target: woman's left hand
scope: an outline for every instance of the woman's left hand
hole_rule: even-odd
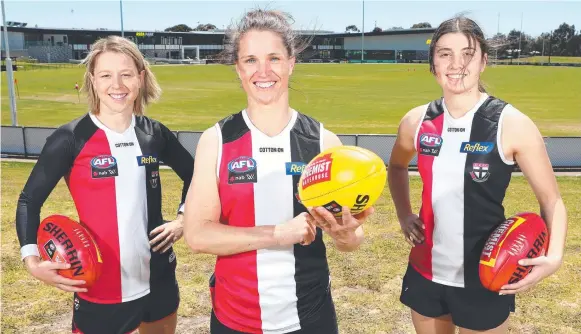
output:
[[[525,266],[534,266],[531,272],[523,279],[516,283],[505,285],[502,287],[499,293],[504,295],[509,294],[514,294],[523,292],[533,287],[543,279],[551,275],[558,270],[562,263],[562,259],[556,257],[546,256],[540,256],[540,257],[528,259],[523,259],[519,261],[519,264]]]
[[[183,233],[183,225],[181,215],[179,218],[173,221],[164,224],[159,226],[152,230],[150,234],[150,238],[154,237],[150,242],[150,246],[153,247],[153,251],[156,252],[162,249],[161,253],[163,253],[170,249],[176,241],[177,241],[182,237]]]
[[[355,232],[374,211],[373,206],[356,215],[351,214],[349,207],[343,205],[342,210],[342,217],[337,218],[329,211],[322,207],[309,208],[309,211],[314,220],[314,224],[323,230],[327,234],[337,242],[343,244],[350,244],[353,240],[357,238]]]

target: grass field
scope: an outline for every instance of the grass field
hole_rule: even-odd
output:
[[[390,334],[413,333],[408,310],[404,308],[398,299],[409,248],[402,238],[387,188],[386,189],[376,205],[377,213],[365,226],[366,240],[359,251],[352,253],[341,253],[336,251],[326,238],[330,266],[333,282],[333,292],[342,334],[377,333]],[[71,295],[41,284],[26,273],[19,259],[19,250],[14,224],[17,197],[32,167],[30,163],[2,162],[2,218],[1,222],[2,284],[2,333],[70,333]],[[558,182],[566,205],[569,211],[569,230],[564,264],[558,272],[530,291],[517,297],[517,309],[511,321],[511,333],[576,334],[581,328],[581,228],[581,208],[578,203],[581,196],[581,178],[559,177]],[[177,272],[183,301],[179,310],[179,333],[208,333],[210,305],[208,287],[208,279],[213,269],[215,258],[207,255],[192,255],[181,239],[175,246],[178,260]],[[507,214],[528,210],[539,211],[534,197],[524,177],[515,176],[508,190],[505,205]],[[65,184],[61,181],[42,209],[41,216],[57,213],[78,217]],[[167,169],[160,172],[164,184],[163,208],[166,219],[172,217],[181,187],[175,174]],[[414,209],[418,210],[421,187],[419,177],[411,177],[411,189]]]
[[[439,88],[425,65],[388,64],[298,64],[292,79],[291,104],[294,108],[315,117],[336,133],[395,133],[400,119],[409,110],[417,105],[424,104],[440,96]],[[545,136],[581,136],[581,68],[563,68],[501,65],[488,68],[482,77],[490,93],[511,103],[534,120]],[[164,91],[161,101],[148,110],[148,115],[162,121],[173,130],[204,130],[226,115],[239,111],[245,106],[245,98],[238,82],[233,68],[220,65],[202,66],[155,66],[154,70]],[[76,81],[81,85],[83,68],[53,69],[15,72],[20,97],[17,101],[19,125],[56,127],[86,112],[86,107],[82,94],[80,104],[74,86]],[[3,73],[1,125],[11,125],[11,120],[5,73]]]

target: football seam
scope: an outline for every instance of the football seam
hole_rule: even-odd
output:
[[[364,180],[377,174],[378,173],[382,172],[381,170],[370,174],[362,178],[345,185],[339,188],[337,188],[332,191],[327,192],[318,196],[303,200],[300,201],[308,201],[316,199],[322,197],[331,193],[347,187],[356,183]]]

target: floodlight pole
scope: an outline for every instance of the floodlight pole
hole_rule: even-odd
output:
[[[518,57],[517,64],[520,65],[520,57],[522,48],[521,47],[522,36],[523,22],[523,14],[521,11],[521,26],[519,38],[519,42]]]
[[[5,62],[6,66],[9,94],[11,113],[12,126],[17,126],[16,103],[14,92],[14,84],[12,62],[10,56],[9,49],[9,45],[7,33],[7,29],[5,17],[5,11],[4,0],[2,0],[1,3],[2,15],[4,35],[4,41],[6,60]]]
[[[121,27],[121,36],[124,37],[123,19],[123,11],[122,0],[120,0],[120,11]]]
[[[364,0],[362,5],[363,9],[362,14],[362,26],[361,33],[362,31],[361,40],[361,62],[363,65],[364,57],[364,18],[365,12],[364,7],[365,9],[365,4]]]

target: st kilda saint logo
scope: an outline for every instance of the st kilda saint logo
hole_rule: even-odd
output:
[[[110,155],[101,155],[93,158],[90,163],[91,167],[91,172],[92,178],[102,178],[113,177],[118,176],[118,168],[116,159]]]
[[[245,156],[241,156],[231,160],[228,164],[228,184],[251,183],[257,183],[257,170],[256,161],[251,157]]]
[[[481,183],[487,181],[490,175],[489,168],[489,164],[481,163],[473,163],[473,169],[470,173],[471,178],[476,182]]]
[[[431,133],[425,133],[420,136],[419,143],[419,154],[424,155],[434,156],[438,156],[443,142],[441,136]]]
[[[304,189],[315,184],[331,180],[331,171],[333,159],[331,158],[331,154],[326,154],[312,161],[304,170],[302,177],[303,177],[301,186]]]
[[[150,183],[152,188],[157,188],[158,184],[159,176],[159,171],[152,171],[151,174]]]

